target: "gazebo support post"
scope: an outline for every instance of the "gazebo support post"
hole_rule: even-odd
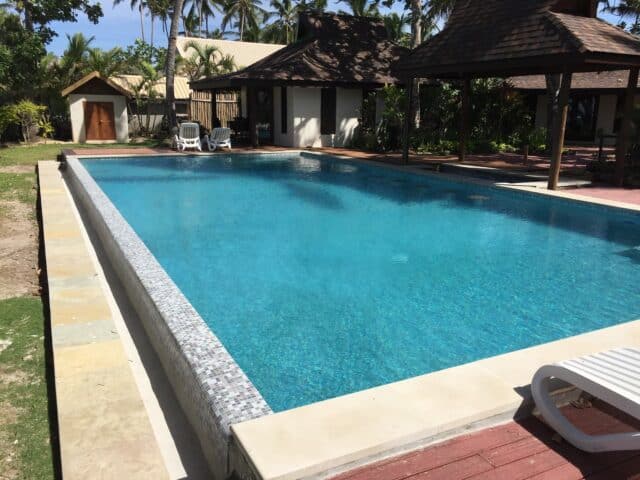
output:
[[[210,125],[208,126],[209,130],[213,130],[214,120],[217,116],[217,95],[218,89],[214,89],[210,91],[211,97],[211,116]]]
[[[249,138],[251,146],[255,148],[258,147],[257,122],[256,115],[257,117],[257,93],[255,87],[247,87],[248,107],[248,116]]]
[[[571,87],[572,72],[565,72],[562,76],[561,84],[558,99],[558,110],[553,120],[552,137],[552,147],[551,162],[549,174],[548,187],[549,190],[556,190],[558,185],[564,142],[568,109],[569,96]]]
[[[629,145],[631,130],[631,123],[632,119],[635,95],[639,76],[639,68],[635,67],[629,70],[629,80],[626,89],[623,108],[623,114],[620,129],[616,143],[615,160],[616,158],[615,173],[615,182],[617,186],[622,186],[624,182],[624,173],[625,163]]]
[[[409,135],[411,127],[411,107],[413,100],[413,78],[408,78],[406,81],[406,87],[405,91],[406,101],[405,113],[404,117],[402,133],[402,160],[404,164],[409,164]]]
[[[464,78],[462,88],[460,129],[459,136],[459,153],[458,157],[460,162],[464,161],[466,157],[467,142],[468,138],[470,107],[470,100],[471,82],[470,78]]]

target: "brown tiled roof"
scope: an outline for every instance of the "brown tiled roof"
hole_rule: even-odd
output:
[[[572,90],[618,90],[626,88],[628,82],[629,70],[616,70],[618,71],[588,72],[577,73],[573,75],[571,84]],[[520,90],[546,90],[545,75],[533,75],[531,76],[508,77],[507,82],[514,88]]]
[[[190,83],[193,89],[204,89],[251,84],[350,85],[359,84],[380,85],[400,82],[391,72],[391,66],[403,55],[407,53],[406,49],[390,41],[383,22],[377,19],[322,13],[302,13],[299,20],[298,41],[237,72]]]
[[[447,24],[441,32],[410,53],[399,62],[398,71],[402,74],[447,77],[462,77],[468,75],[504,76],[514,74],[559,72],[569,67],[574,71],[588,71],[610,69],[640,64],[640,39],[599,19],[551,11],[558,0],[458,0]]]

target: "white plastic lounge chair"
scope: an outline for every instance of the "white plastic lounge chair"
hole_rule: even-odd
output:
[[[600,435],[587,435],[568,421],[557,408],[549,393],[549,382],[554,378],[567,382],[611,405],[633,417],[640,419],[640,348],[620,348],[540,367],[534,375],[531,386],[533,397],[542,416],[563,438],[576,447],[587,452],[597,452],[631,450],[640,450],[640,432],[623,433]]]
[[[179,132],[175,139],[178,150],[183,151],[189,148],[194,148],[200,151],[202,151],[200,139],[200,132],[198,123],[182,122],[179,127]]]
[[[213,151],[220,147],[226,147],[231,149],[231,132],[230,128],[214,128],[211,132],[207,139],[207,143],[209,151]]]

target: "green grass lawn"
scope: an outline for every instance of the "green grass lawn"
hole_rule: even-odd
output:
[[[51,447],[46,375],[48,366],[45,361],[45,320],[40,297],[27,296],[0,300],[0,480],[26,479],[54,479],[54,467]],[[0,239],[4,226],[16,221],[17,212],[31,222],[36,222],[37,183],[35,169],[39,160],[55,160],[62,149],[96,148],[125,146],[129,148],[158,146],[158,142],[151,141],[140,144],[114,145],[45,144],[30,146],[13,146],[0,148]],[[28,205],[28,209],[12,209],[10,203],[16,201]],[[12,271],[0,273],[11,276]]]
[[[101,148],[110,148],[125,147],[130,148],[153,147],[159,146],[161,142],[154,140],[150,140],[144,143],[126,144],[55,144],[24,145],[14,146],[6,148],[0,148],[0,167],[12,165],[35,165],[40,160],[55,160],[58,154],[64,149]]]
[[[44,340],[45,336],[42,304],[39,297],[23,297],[0,301],[0,350],[0,402],[0,478],[35,479],[52,479],[54,475],[49,427]]]

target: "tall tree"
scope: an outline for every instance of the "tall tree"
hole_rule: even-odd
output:
[[[605,10],[620,17],[620,26],[627,29],[632,33],[637,35],[640,34],[640,0],[620,0],[618,1],[610,0],[605,2]],[[631,23],[627,24],[624,19],[630,19]]]
[[[301,0],[298,4],[298,11],[305,11],[310,10],[315,11],[319,11],[321,12],[327,9],[328,4],[327,0]]]
[[[294,40],[295,30],[299,10],[292,0],[271,0],[271,6],[273,10],[269,11],[265,16],[266,21],[275,18],[273,22],[266,26],[264,30],[264,37],[268,42],[289,44]]]
[[[261,5],[261,0],[228,0],[225,6],[225,14],[222,20],[221,25],[222,29],[226,30],[228,26],[234,22],[238,29],[240,42],[244,40],[244,32],[247,27],[256,27],[259,23],[259,19],[265,12]]]
[[[124,52],[118,47],[114,48],[109,50],[102,50],[98,48],[93,48],[89,49],[85,62],[85,70],[89,72],[92,71],[98,71],[100,75],[106,78],[124,72]]]
[[[380,14],[379,10],[380,0],[338,0],[338,3],[343,3],[348,6],[350,11],[346,12],[342,11],[340,13],[350,14],[356,16],[374,17],[378,17]],[[417,0],[418,2],[421,0]]]
[[[390,39],[395,42],[407,46],[409,46],[410,37],[405,30],[409,24],[409,20],[404,14],[398,15],[395,11],[389,14],[384,16],[383,19]]]
[[[86,60],[90,49],[91,44],[94,40],[93,36],[87,38],[81,33],[77,33],[72,36],[66,34],[68,43],[59,61],[59,77],[63,84],[70,84],[78,80],[85,74]]]
[[[140,21],[141,37],[143,41],[145,41],[144,24],[144,11],[146,7],[146,3],[145,0],[130,0],[130,7],[132,11],[137,9],[139,13],[140,17]],[[120,4],[125,0],[113,0],[114,6]]]
[[[205,77],[209,77],[232,72],[236,67],[232,55],[223,55],[217,47],[213,45],[204,45],[199,42],[188,42],[186,48],[192,50],[191,56],[183,60],[182,68],[189,78],[193,81]]]
[[[166,81],[166,104],[167,116],[171,129],[177,125],[177,121],[175,103],[175,84],[176,48],[177,39],[182,10],[183,10],[184,0],[173,0],[173,12],[170,29],[167,52],[165,71]]]

